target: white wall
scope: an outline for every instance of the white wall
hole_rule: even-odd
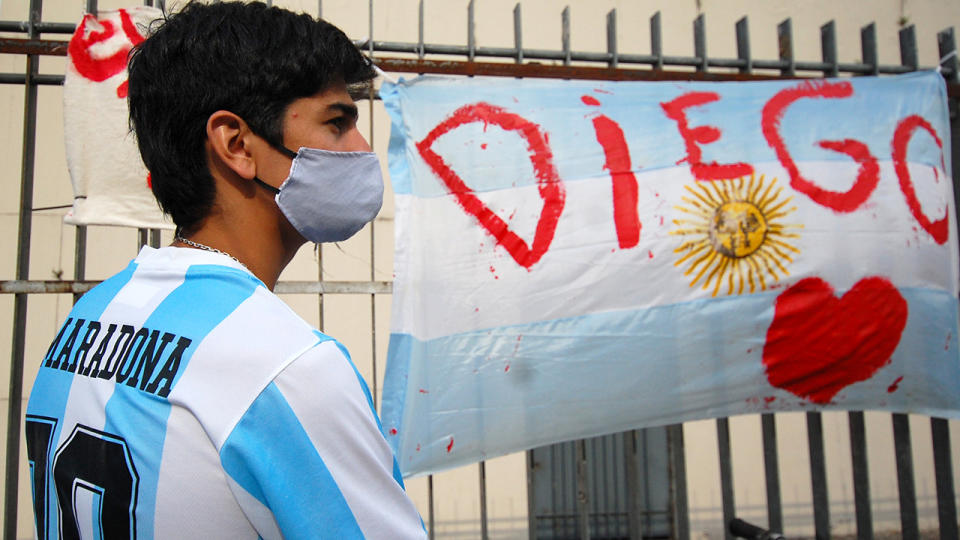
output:
[[[791,16],[797,60],[820,60],[819,26],[836,19],[840,62],[860,61],[860,28],[873,20],[877,24],[879,59],[884,64],[899,64],[898,30],[902,21],[916,25],[921,66],[938,64],[936,32],[948,27],[960,27],[960,3],[953,0],[863,0],[843,1],[721,0],[635,1],[593,0],[523,1],[523,39],[525,48],[560,49],[560,12],[566,4],[571,7],[571,46],[575,51],[606,51],[605,16],[614,7],[618,13],[618,48],[621,53],[649,53],[649,16],[661,11],[665,55],[693,56],[692,20],[705,13],[710,57],[736,57],[734,23],[744,15],[749,15],[753,59],[777,58],[776,24]],[[393,207],[389,195],[375,224],[371,251],[371,228],[339,246],[324,246],[320,257],[307,247],[302,250],[280,279],[311,280],[320,277],[331,280],[371,280],[385,280],[391,279]],[[328,295],[323,299],[324,329],[346,343],[364,376],[373,384],[375,348],[377,388],[381,388],[388,339],[390,296]],[[0,280],[15,278],[22,130],[23,86],[0,85],[0,217]],[[715,421],[701,421],[685,425],[691,529],[695,536],[719,538],[721,505]],[[805,420],[801,414],[778,414],[777,418],[782,496],[787,534],[812,535],[813,521]],[[34,207],[68,204],[72,198],[63,149],[61,87],[40,87]],[[490,531],[493,538],[526,538],[527,510],[524,457],[522,453],[491,460],[487,466]],[[434,476],[434,503],[437,538],[479,538],[478,467],[468,466]],[[742,517],[765,523],[765,497],[759,417],[731,418],[735,495]],[[867,413],[871,492],[876,531],[899,528],[896,473],[889,414]],[[832,522],[837,533],[855,532],[848,428],[845,413],[827,413],[823,416]],[[65,209],[34,212],[30,279],[73,278],[74,227],[61,224]],[[29,299],[24,394],[29,392],[40,358],[72,303],[70,295],[34,295]],[[137,231],[91,226],[88,235],[87,279],[103,279],[122,267],[137,251]],[[913,416],[911,424],[921,529],[937,527],[929,419]],[[426,0],[425,40],[430,43],[466,44],[467,0]],[[412,42],[417,40],[417,0],[375,0],[374,39]],[[476,33],[478,46],[513,46],[513,0],[476,0]],[[323,15],[356,39],[370,36],[368,2],[361,0],[323,0]],[[380,102],[361,104],[361,125],[378,154],[385,155],[389,124]],[[84,0],[45,0],[43,20],[77,23],[82,15]],[[19,537],[32,535],[32,518],[25,450],[21,446]],[[13,295],[0,295],[0,359],[11,358]],[[317,296],[289,294],[285,299],[310,322],[320,323]],[[26,20],[27,0],[1,0],[0,20]],[[407,488],[427,521],[427,478],[409,479]],[[960,488],[960,423],[951,421],[955,483]],[[0,73],[24,72],[23,56],[0,55]],[[316,14],[317,0],[276,0],[275,4]],[[5,359],[0,368],[0,400],[5,411],[8,400],[8,371]],[[41,62],[41,73],[63,73],[64,58],[45,58]],[[100,9],[120,8],[139,3],[134,0],[100,0]],[[0,417],[0,430],[6,431],[6,414]],[[68,39],[62,35],[46,35],[47,39]],[[376,335],[371,337],[371,321],[375,321]]]

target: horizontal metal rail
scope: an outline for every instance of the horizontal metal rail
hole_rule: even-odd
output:
[[[809,72],[811,76],[833,76],[843,73],[855,75],[886,74],[901,74],[921,69],[935,69],[908,65],[880,65],[873,63],[846,63],[822,61],[797,61],[791,58],[768,60],[745,58],[705,58],[698,56],[666,56],[659,54],[625,54],[614,50],[606,52],[581,52],[577,51],[433,44],[368,40],[354,40],[359,48],[376,53],[407,53],[416,57],[375,57],[375,62],[384,71],[457,75],[550,78],[589,80],[759,80],[782,79],[788,70],[796,78],[796,72]],[[68,41],[3,37],[0,41],[0,53],[67,56]],[[26,22],[0,21],[0,32],[26,32],[29,26]],[[61,23],[46,23],[36,28],[49,33],[67,33],[75,26]],[[63,76],[39,74],[32,82],[39,85],[57,85],[63,83]],[[0,73],[0,84],[23,84],[26,76],[21,73]],[[425,59],[425,54],[467,57],[468,61]],[[948,95],[960,98],[960,84],[948,82]],[[513,59],[517,62],[477,62],[477,57]],[[696,72],[662,70],[664,66],[696,68]],[[944,76],[951,81],[953,68],[948,64],[940,67]],[[705,68],[723,68],[738,71],[727,73],[708,73]],[[619,67],[623,65],[646,66],[654,69],[635,69]],[[604,66],[570,65],[571,62],[597,63]],[[770,70],[771,74],[756,74],[751,70]],[[559,64],[542,63],[538,61],[560,62]]]
[[[384,281],[279,281],[273,291],[278,294],[392,294],[392,282]],[[53,280],[9,280],[0,282],[0,294],[84,294],[102,282],[94,280],[89,281]]]

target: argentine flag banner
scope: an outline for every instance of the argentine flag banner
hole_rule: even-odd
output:
[[[394,447],[403,475],[423,474],[554,442],[697,419],[759,412],[870,409],[956,417],[960,411],[960,356],[958,352],[958,253],[945,82],[938,74],[926,71],[897,77],[747,82],[602,82],[426,77],[384,86],[380,91],[391,117],[390,173],[396,197],[396,247],[392,325],[382,409],[383,431]]]

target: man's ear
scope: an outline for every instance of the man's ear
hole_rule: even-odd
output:
[[[209,116],[206,126],[206,134],[212,156],[216,158],[226,167],[242,178],[251,179],[256,175],[256,162],[253,156],[253,149],[250,144],[253,133],[243,119],[231,111],[219,110]],[[211,164],[214,169],[218,165]]]

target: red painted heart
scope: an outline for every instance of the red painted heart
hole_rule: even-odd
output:
[[[802,280],[779,295],[776,301],[773,321],[767,331],[763,354],[763,361],[770,384],[818,404],[827,404],[840,391],[851,384],[869,379],[875,372],[888,363],[901,338],[907,320],[908,306],[898,290],[884,277],[870,277],[859,280],[843,297],[837,298],[832,287],[822,279],[814,277]]]
[[[461,207],[479,223],[512,257],[518,264],[529,269],[541,259],[551,244],[559,218],[564,208],[565,190],[553,162],[553,157],[540,127],[522,117],[490,104],[480,102],[461,107],[439,124],[422,140],[415,145],[425,161],[456,198]],[[536,228],[532,244],[528,243],[507,226],[506,222],[477,197],[474,192],[432,148],[435,141],[444,134],[458,127],[476,122],[495,125],[507,131],[516,131],[526,142],[543,205]]]

